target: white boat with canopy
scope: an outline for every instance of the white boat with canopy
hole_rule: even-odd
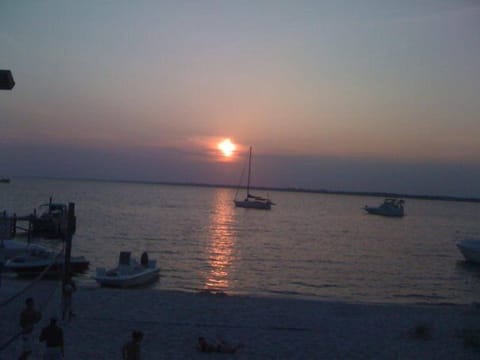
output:
[[[114,287],[131,287],[143,285],[156,281],[158,279],[160,270],[157,266],[155,260],[150,260],[146,251],[142,254],[140,263],[131,257],[131,252],[120,252],[118,265],[114,268],[108,270],[103,267],[96,268],[96,274],[94,278],[101,286]]]

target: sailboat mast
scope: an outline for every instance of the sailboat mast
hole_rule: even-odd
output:
[[[247,189],[247,196],[250,195],[250,191],[249,193],[250,188],[251,170],[251,162],[252,152],[252,148],[250,145],[249,152],[249,165],[248,172]]]

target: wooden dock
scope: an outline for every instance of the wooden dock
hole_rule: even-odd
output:
[[[22,216],[18,216],[15,214],[9,215],[5,212],[0,215],[0,239],[10,239],[15,237],[19,231],[25,234],[30,238],[33,236],[38,236],[53,239],[57,238],[61,239],[66,235],[67,217],[66,213],[62,217],[54,219],[46,219],[39,216],[35,211],[31,214]]]

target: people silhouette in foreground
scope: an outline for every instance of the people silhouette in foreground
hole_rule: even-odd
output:
[[[212,352],[229,353],[234,353],[240,348],[244,346],[242,344],[232,345],[221,339],[217,342],[209,342],[203,337],[198,337],[198,350],[202,352],[206,352],[208,353]]]
[[[122,359],[125,360],[140,360],[141,353],[141,349],[140,345],[143,338],[143,332],[139,331],[133,331],[131,336],[131,340],[127,341],[123,346],[121,351],[122,353]]]
[[[46,346],[43,359],[46,360],[59,360],[63,359],[64,355],[64,341],[63,330],[57,326],[57,318],[51,318],[49,325],[42,329],[39,339],[41,342],[45,342]]]
[[[33,298],[30,297],[25,300],[25,307],[21,313],[20,318],[20,325],[22,329],[22,352],[18,360],[24,360],[28,358],[32,353],[33,349],[33,333],[35,324],[39,322],[41,318],[41,314],[40,311],[36,310]]]

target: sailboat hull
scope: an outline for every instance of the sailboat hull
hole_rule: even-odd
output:
[[[272,205],[275,205],[270,199],[259,196],[255,196],[250,193],[251,168],[252,156],[252,149],[251,145],[249,151],[248,172],[247,191],[247,195],[244,200],[237,200],[235,195],[234,203],[236,207],[243,208],[251,209],[270,210]]]
[[[257,209],[266,210],[270,210],[271,208],[272,203],[269,201],[243,200],[243,201],[240,200],[234,200],[235,205],[236,207],[245,208]]]

